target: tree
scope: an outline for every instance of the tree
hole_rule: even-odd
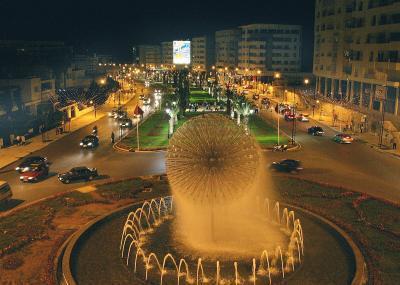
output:
[[[179,104],[180,110],[182,115],[184,115],[189,102],[189,93],[190,95],[188,72],[187,70],[181,70],[179,74],[178,81],[177,94],[178,92]]]

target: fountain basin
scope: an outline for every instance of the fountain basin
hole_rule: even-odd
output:
[[[119,250],[121,235],[120,231],[123,227],[128,213],[142,205],[136,204],[113,213],[94,222],[78,233],[67,247],[63,260],[63,274],[69,284],[139,284],[143,279],[133,273],[133,265],[127,266]],[[359,250],[347,235],[332,224],[304,210],[296,209],[296,216],[300,218],[305,233],[308,233],[304,243],[306,253],[300,267],[285,279],[286,284],[360,284],[362,278],[363,264],[363,259]],[[161,231],[161,241],[166,244],[170,238]]]

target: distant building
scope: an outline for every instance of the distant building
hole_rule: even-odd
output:
[[[197,69],[203,71],[209,70],[215,63],[215,40],[211,37],[204,36],[200,37],[196,37],[192,38],[191,45],[191,56],[192,60],[191,62],[192,68]]]
[[[146,66],[155,65],[160,65],[161,63],[161,49],[159,45],[139,45],[138,48],[139,64],[142,65],[142,64]]]
[[[215,65],[220,68],[227,67],[232,68],[236,68],[238,65],[238,54],[239,42],[241,35],[241,29],[230,29],[228,30],[220,30],[215,33]]]
[[[13,111],[19,110],[36,116],[39,104],[47,103],[51,97],[55,95],[55,83],[53,79],[43,79],[36,77],[30,77],[26,78],[0,79],[0,87],[4,90],[13,90]]]
[[[316,77],[316,89],[318,93],[331,98],[348,102],[365,109],[382,111],[383,107],[382,99],[386,97],[385,112],[395,115],[399,115],[400,56],[400,2],[392,0],[384,1],[380,0],[360,1],[330,0],[320,0],[316,2],[315,17],[315,35],[313,72]]]
[[[302,59],[301,51],[302,45],[302,30],[301,26],[295,25],[263,24],[250,24],[252,25],[241,26],[241,38],[239,44],[239,50],[238,63],[240,72],[251,75],[261,74],[261,76],[273,76],[274,72],[287,73],[297,73],[301,71]]]
[[[172,66],[173,64],[173,43],[172,41],[168,41],[166,42],[162,42],[161,45],[161,64],[168,66]]]

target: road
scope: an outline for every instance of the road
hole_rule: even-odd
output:
[[[301,151],[296,152],[276,153],[270,153],[266,154],[268,161],[290,158],[301,160],[305,169],[299,176],[309,179],[341,186],[395,202],[400,202],[400,158],[376,151],[366,144],[361,142],[355,142],[349,145],[338,144],[332,141],[332,138],[336,133],[333,129],[319,124],[312,120],[308,123],[302,122],[296,122],[297,130],[296,135],[296,139],[302,146]],[[307,134],[307,129],[313,125],[320,125],[325,130],[325,135],[321,137],[315,137]],[[276,124],[278,115],[274,112],[264,110],[260,114]],[[291,136],[292,122],[287,122],[282,119],[280,121],[281,130],[282,130]]]
[[[165,170],[163,153],[148,153],[142,152],[131,154],[117,152],[112,148],[111,139],[111,132],[114,131],[117,139],[118,133],[118,126],[117,121],[112,118],[104,117],[94,123],[76,131],[50,144],[39,151],[32,153],[32,157],[36,155],[47,157],[50,162],[50,174],[48,178],[37,183],[23,183],[19,181],[19,173],[13,170],[22,160],[19,161],[7,167],[4,172],[0,174],[0,180],[4,180],[9,182],[12,188],[13,194],[13,199],[7,209],[2,209],[3,211],[20,204],[34,201],[48,196],[57,193],[96,183],[110,177],[114,179],[119,179],[127,177],[163,173]],[[96,167],[99,172],[100,178],[91,182],[77,182],[66,185],[57,180],[57,174],[67,171],[76,166]],[[99,147],[94,150],[81,150],[79,144],[80,140],[85,136],[91,133],[94,125],[97,125],[100,142]],[[129,115],[133,117],[133,112],[134,108],[138,102],[138,96],[136,96],[126,105]]]

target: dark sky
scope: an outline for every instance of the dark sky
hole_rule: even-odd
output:
[[[216,30],[234,27],[245,24],[256,23],[276,23],[301,24],[304,28],[305,61],[310,63],[311,57],[312,38],[314,11],[314,0],[280,0],[276,1],[266,0],[259,1],[245,0],[228,1],[224,0],[199,0],[195,1],[167,0],[160,1],[152,0],[63,0],[0,0],[0,39],[55,40],[62,40],[75,45],[82,45],[96,51],[123,54],[128,53],[130,45],[145,43],[158,43],[164,40],[171,40],[212,33]]]

